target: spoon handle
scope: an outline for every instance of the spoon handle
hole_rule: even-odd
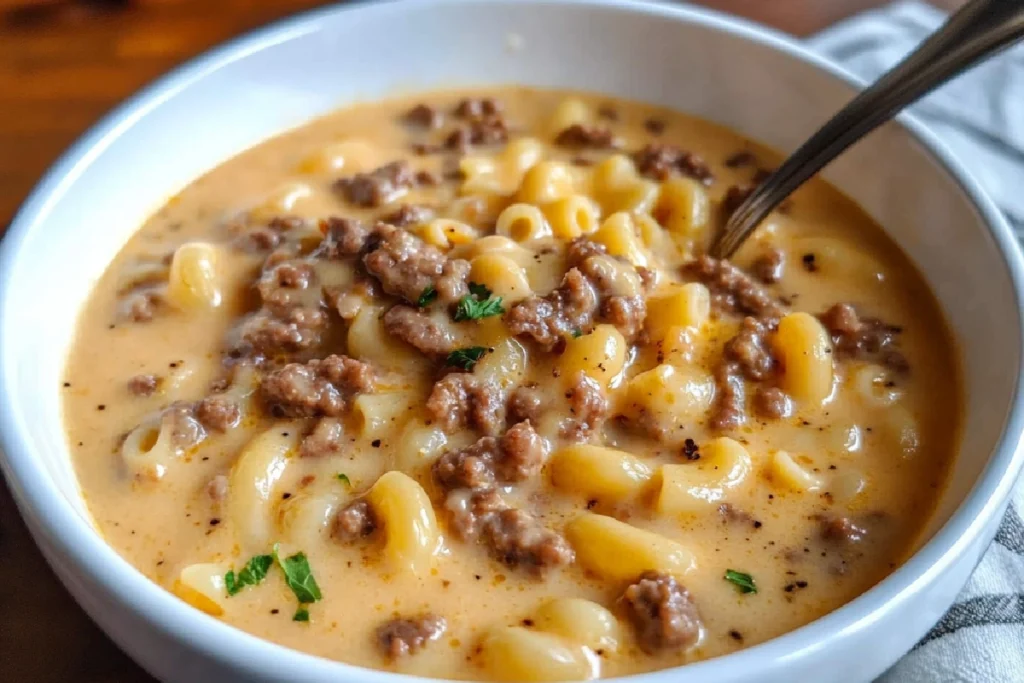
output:
[[[761,184],[751,194],[730,217],[725,228],[717,237],[710,251],[713,256],[720,258],[731,256],[764,218],[791,193],[852,144],[931,90],[1024,36],[1024,3],[1019,0],[972,0],[910,54],[873,84],[855,97],[810,138]]]

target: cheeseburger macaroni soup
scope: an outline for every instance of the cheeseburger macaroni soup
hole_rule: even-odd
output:
[[[804,625],[851,600],[885,577],[911,552],[943,485],[958,439],[960,387],[952,343],[933,296],[906,258],[855,204],[821,180],[811,181],[779,209],[731,263],[705,255],[711,236],[779,157],[725,129],[662,109],[600,96],[513,88],[431,94],[347,108],[248,150],[185,187],[145,223],[105,272],[82,315],[62,387],[68,437],[86,500],[105,539],[149,578],[201,611],[269,641],[348,663],[434,677],[492,681],[590,680],[681,665],[743,649]]]

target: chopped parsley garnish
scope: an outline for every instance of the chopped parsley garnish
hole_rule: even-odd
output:
[[[735,585],[741,593],[745,594],[752,593],[757,593],[757,589],[753,577],[749,574],[729,569],[724,573],[724,579]]]
[[[349,486],[351,486],[351,482],[347,475],[343,473],[337,473],[336,478],[344,483]]]
[[[484,285],[478,283],[470,282],[468,284],[468,288],[471,294],[481,299],[486,299],[490,297],[492,292]]]
[[[298,622],[309,622],[310,618],[309,612],[307,606],[304,604],[300,604],[297,609],[293,617],[293,621]]]
[[[237,575],[232,569],[226,573],[224,578],[226,590],[229,596],[234,596],[245,587],[258,585],[266,576],[275,559],[270,555],[258,555],[250,559]]]
[[[312,603],[320,600],[322,595],[314,577],[305,554],[300,552],[285,558],[280,557],[278,544],[274,545],[273,556],[284,573],[287,585],[295,595],[300,603]]]
[[[462,297],[457,306],[454,316],[454,321],[476,320],[501,314],[505,312],[501,297],[492,297],[492,292],[486,286],[476,283],[470,282],[468,286],[470,293]]]
[[[577,327],[573,329],[572,333],[572,337],[574,338],[578,338],[582,336],[583,334],[582,329],[578,327]]]
[[[447,366],[457,367],[470,372],[474,367],[477,361],[483,356],[487,349],[481,346],[475,346],[456,350],[452,352],[447,356],[446,361]]]
[[[432,285],[428,285],[421,293],[417,301],[418,307],[425,308],[437,298],[438,294],[436,288]]]

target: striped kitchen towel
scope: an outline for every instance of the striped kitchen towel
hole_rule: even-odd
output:
[[[879,683],[1001,683],[1024,682],[1024,525],[1020,516],[1024,508],[1024,482],[1018,486],[996,539],[952,608],[916,647],[879,679]],[[919,102],[910,110],[944,140],[1002,208],[1020,238],[1024,238],[1024,46],[1017,46],[956,79]],[[854,17],[809,39],[810,46],[866,80],[873,80],[891,67],[947,18],[943,13],[922,2],[907,1]]]

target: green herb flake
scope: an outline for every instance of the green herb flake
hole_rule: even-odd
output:
[[[466,371],[471,371],[474,367],[477,361],[486,353],[487,349],[481,346],[475,346],[456,350],[450,353],[446,359],[446,365],[460,368]]]
[[[271,555],[259,555],[252,557],[237,574],[232,570],[226,573],[224,579],[226,590],[229,596],[234,596],[245,587],[257,585],[264,580],[274,560]]]
[[[492,292],[485,286],[481,284],[470,282],[468,286],[470,294],[463,296],[458,303],[454,316],[454,321],[476,320],[501,314],[505,312],[501,297],[492,297]]]
[[[438,293],[436,289],[433,285],[427,285],[422,292],[417,301],[418,308],[425,308],[438,297]]]
[[[727,569],[723,578],[736,586],[740,592],[744,594],[753,593],[757,594],[757,589],[753,577],[749,574],[737,571],[731,569]]]
[[[342,482],[348,486],[351,486],[351,482],[349,478],[346,474],[342,473],[338,473],[336,476],[337,479]]]
[[[486,299],[490,297],[492,293],[491,290],[484,285],[478,283],[470,282],[468,284],[468,288],[471,294],[480,299]]]
[[[295,595],[300,603],[311,603],[319,601],[322,597],[320,589],[313,575],[306,556],[303,551],[282,559],[279,554],[279,544],[274,544],[273,557],[284,572],[287,585]]]
[[[293,621],[298,622],[310,622],[310,617],[309,612],[307,606],[304,604],[300,604],[297,609],[293,617]]]
[[[582,329],[578,327],[577,327],[573,329],[572,333],[572,337],[574,338],[578,338],[582,336],[583,334]]]

